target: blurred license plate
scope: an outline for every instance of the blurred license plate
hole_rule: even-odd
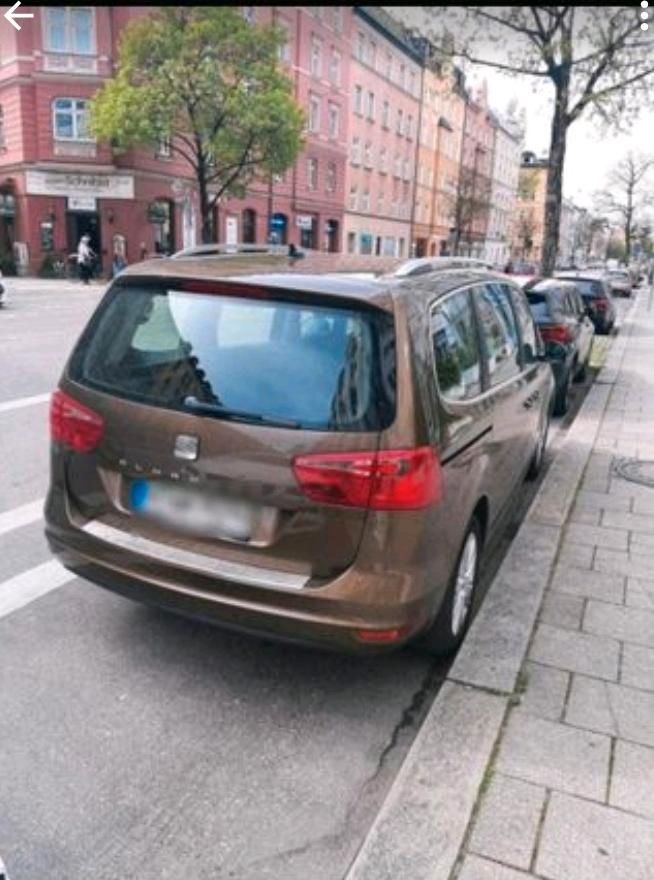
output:
[[[201,533],[209,536],[230,538],[237,540],[249,540],[252,534],[254,515],[252,506],[244,502],[216,498],[194,490],[157,481],[138,480],[133,482],[130,488],[130,500],[133,511],[174,529]]]

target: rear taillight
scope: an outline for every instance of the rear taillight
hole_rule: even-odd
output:
[[[309,498],[320,503],[384,510],[420,509],[440,501],[442,494],[441,468],[437,453],[429,446],[412,449],[374,452],[314,454],[296,457],[293,463],[293,470],[302,491]]]
[[[557,325],[540,326],[540,332],[543,340],[547,342],[568,343],[573,340],[573,335],[571,330],[566,324],[555,324]]]
[[[52,395],[50,407],[50,431],[52,441],[65,445],[77,452],[89,452],[96,448],[102,437],[104,429],[104,422],[101,416],[60,390],[56,390]]]

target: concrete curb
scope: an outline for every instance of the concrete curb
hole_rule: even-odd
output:
[[[398,775],[344,880],[448,880],[455,866],[524,661],[542,600],[556,562],[563,530],[594,445],[613,384],[617,381],[628,335],[621,334],[611,342],[608,356],[547,474],[487,594],[441,690],[428,713]],[[529,571],[529,589],[525,589],[525,573]]]

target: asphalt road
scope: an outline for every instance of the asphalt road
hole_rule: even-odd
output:
[[[43,540],[40,507],[47,485],[47,395],[54,388],[69,349],[101,295],[102,286],[20,280],[0,323],[0,854],[12,880],[163,880],[167,878],[257,880],[340,880],[352,860],[445,673],[445,666],[411,650],[381,660],[344,658],[237,636],[138,606],[73,577],[9,614],[2,602],[15,595],[36,596],[63,580]],[[486,566],[486,587],[536,488],[524,487],[516,499],[516,515]],[[565,424],[553,429],[548,460],[562,438]],[[586,389],[575,390],[575,410]]]

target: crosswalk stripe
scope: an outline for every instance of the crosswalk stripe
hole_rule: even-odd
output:
[[[0,413],[7,412],[47,402],[50,398],[50,393],[37,395],[1,402],[0,403]]]
[[[42,517],[44,504],[45,499],[41,498],[33,502],[0,513],[0,536],[10,531],[30,524],[37,521]]]
[[[0,618],[5,616],[73,580],[77,576],[67,570],[56,560],[51,560],[19,574],[0,584]]]

